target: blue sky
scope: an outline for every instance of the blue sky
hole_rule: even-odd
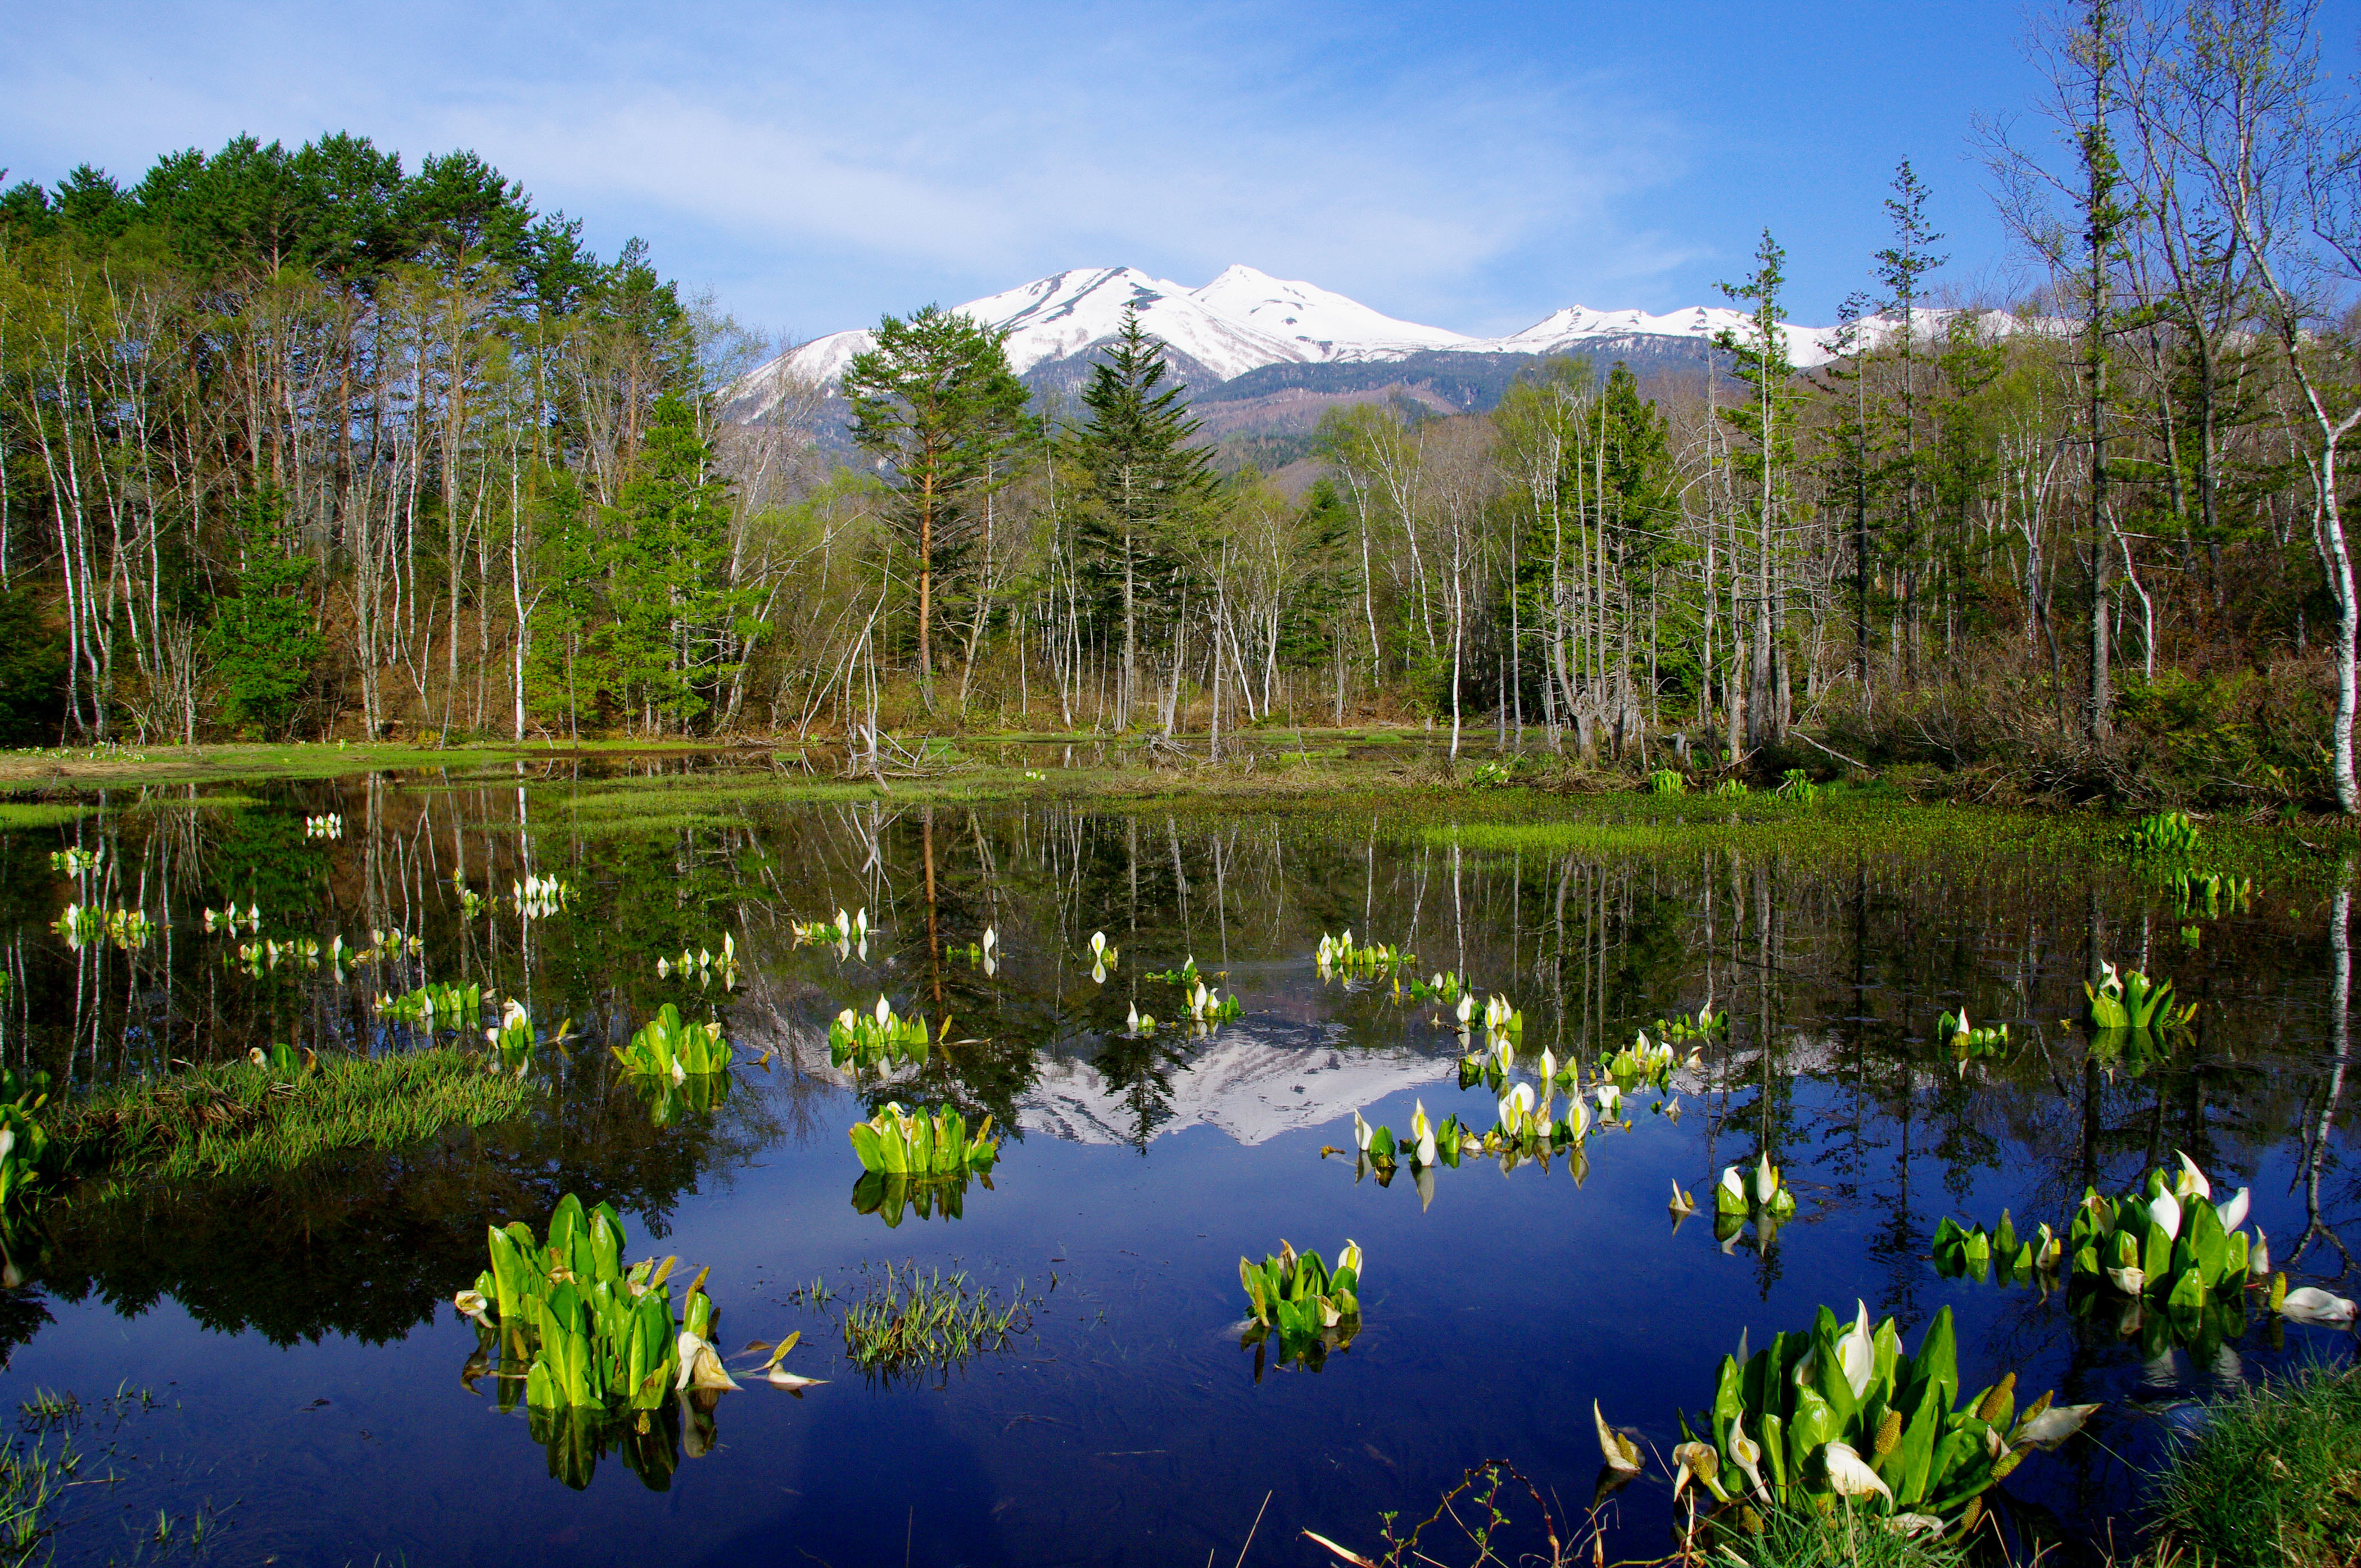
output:
[[[0,165],[45,182],[86,159],[129,181],[166,148],[214,147],[241,130],[292,142],[346,128],[406,155],[471,146],[550,207],[581,217],[602,252],[643,235],[661,267],[757,329],[807,337],[932,301],[955,303],[1068,267],[1129,264],[1192,286],[1235,260],[1343,291],[1389,313],[1477,334],[1513,331],[1565,304],[1661,310],[1719,300],[1713,284],[1742,276],[1766,224],[1790,252],[1790,317],[1827,322],[1886,236],[1880,200],[1905,154],[1934,190],[1933,213],[1953,262],[1939,280],[1973,297],[2006,297],[2023,285],[1971,150],[1971,120],[2028,108],[2040,85],[2020,53],[2017,6],[1939,0],[1648,4],[1023,4],[308,5],[18,5],[0,61]]]

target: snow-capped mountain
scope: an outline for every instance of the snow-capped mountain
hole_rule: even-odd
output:
[[[1728,308],[1702,307],[1664,314],[1569,307],[1507,337],[1479,338],[1390,317],[1347,297],[1305,282],[1276,279],[1249,267],[1235,265],[1195,290],[1125,267],[1067,270],[955,308],[983,324],[1008,329],[1008,360],[1019,375],[1072,359],[1115,335],[1126,305],[1137,305],[1146,330],[1165,343],[1192,381],[1223,382],[1270,365],[1397,361],[1425,353],[1539,356],[1648,345],[1705,344],[1724,328],[1744,333],[1748,318]],[[873,345],[873,333],[856,328],[819,337],[752,371],[745,384],[761,407],[769,400],[763,392],[780,374],[833,385],[853,356]],[[1807,368],[1828,360],[1832,330],[1782,323],[1791,363]]]

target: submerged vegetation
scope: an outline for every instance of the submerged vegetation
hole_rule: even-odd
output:
[[[978,1288],[967,1274],[885,1264],[864,1267],[840,1316],[846,1358],[871,1378],[880,1380],[947,1376],[978,1357],[998,1352],[1032,1331],[1034,1316],[1045,1298],[1029,1293],[1021,1279],[1007,1301],[998,1301],[992,1287]],[[833,1294],[815,1286],[806,1296],[817,1304],[831,1299]]]

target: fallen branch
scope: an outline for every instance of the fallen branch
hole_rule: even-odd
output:
[[[1792,737],[1802,740],[1811,747],[1856,769],[1865,772],[1870,771],[1868,765],[1824,745],[1797,729],[1789,731]]]

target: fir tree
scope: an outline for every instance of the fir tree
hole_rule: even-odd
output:
[[[1209,505],[1215,489],[1209,448],[1190,444],[1202,423],[1190,415],[1184,385],[1165,385],[1169,370],[1163,343],[1143,333],[1136,308],[1127,308],[1114,347],[1097,366],[1082,399],[1091,414],[1071,441],[1071,455],[1093,488],[1082,532],[1100,549],[1112,587],[1119,588],[1124,642],[1119,722],[1127,723],[1137,694],[1141,601],[1163,599],[1178,575],[1169,531]]]

